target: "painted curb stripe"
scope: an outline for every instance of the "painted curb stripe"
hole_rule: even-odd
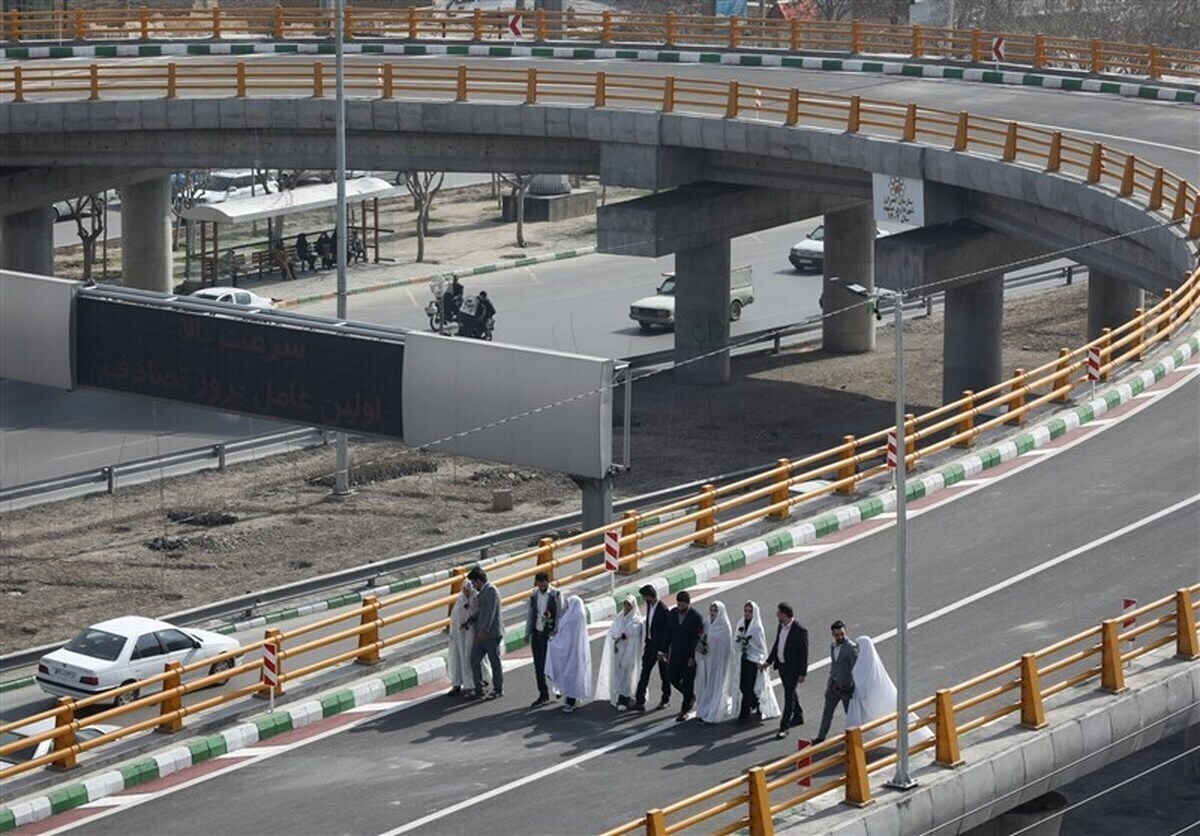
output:
[[[0,810],[0,833],[55,815],[169,773],[162,770],[163,762],[172,764],[171,772],[249,747],[263,740],[375,701],[381,697],[440,679],[445,673],[445,655],[435,655],[294,706],[283,706],[273,715],[259,716],[222,732],[66,786]],[[708,580],[895,509],[895,491],[889,491],[718,553],[655,578],[640,580],[586,605],[587,621],[593,623],[612,619],[620,599],[647,582],[664,595]],[[1173,351],[1148,368],[1101,392],[1090,401],[1047,420],[1021,434],[909,483],[909,498],[929,495],[948,485],[1017,457],[1024,450],[1040,447],[1067,430],[1082,427],[1162,379],[1200,353],[1200,330]],[[503,644],[508,653],[527,644],[524,624],[507,630]]]
[[[1082,76],[1078,77],[892,61],[707,51],[680,49],[629,49],[469,44],[346,43],[345,54],[415,55],[420,56],[524,57],[584,60],[613,59],[667,63],[712,63],[751,67],[781,67],[839,72],[858,72],[924,78],[954,79],[980,83],[1039,87],[1195,104],[1200,94],[1191,89],[1162,86],[1142,81],[1124,83]],[[229,42],[225,43],[187,43],[3,47],[2,52],[6,59],[154,57],[271,54],[333,54],[332,43]]]

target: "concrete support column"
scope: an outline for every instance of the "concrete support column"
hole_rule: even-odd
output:
[[[1089,340],[1099,337],[1103,328],[1114,328],[1132,318],[1135,310],[1144,305],[1144,290],[1133,283],[1120,280],[1096,270],[1089,269],[1088,280],[1088,308],[1087,315]]]
[[[593,478],[573,477],[573,481],[581,488],[582,506],[581,518],[582,530],[587,531],[607,526],[613,522],[613,480],[611,474],[601,478]],[[603,554],[583,560],[583,569],[603,563]],[[584,544],[585,548],[602,543],[602,537],[590,538]]]
[[[988,278],[948,289],[945,293],[943,359],[943,403],[958,399],[964,390],[979,391],[1000,382],[1002,378],[1002,341],[1004,281],[1001,273]]]
[[[826,213],[824,217],[824,259],[823,310],[827,316],[823,322],[823,346],[827,351],[859,353],[875,349],[875,321],[871,305],[864,303],[864,299],[830,282],[831,278],[859,285],[871,292],[875,287],[874,243],[876,227],[871,203],[863,203],[848,208]]]
[[[719,242],[678,251],[675,256],[675,312],[674,359],[677,366],[675,373],[677,379],[688,384],[727,384],[730,376],[730,361],[728,351],[730,332],[729,312],[731,297],[730,277],[731,251],[729,238]],[[693,362],[686,362],[702,355],[707,355],[719,349],[727,349]]]
[[[0,217],[0,268],[40,275],[52,275],[54,267],[54,219],[52,206],[44,206],[36,209]]]
[[[122,238],[121,242],[123,283],[127,287],[170,293],[173,285],[171,239],[171,189],[169,176],[164,176],[124,186],[121,190]]]

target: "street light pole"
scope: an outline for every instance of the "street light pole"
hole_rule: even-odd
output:
[[[344,65],[344,0],[334,0],[335,75],[335,96],[336,196],[335,254],[337,269],[336,307],[338,319],[345,319],[347,315],[346,257],[348,241],[345,185],[346,169],[346,155]],[[336,465],[335,484],[332,494],[335,498],[349,496],[349,454],[347,432],[336,432]]]
[[[909,775],[907,637],[908,622],[907,599],[907,568],[906,457],[905,370],[903,351],[903,293],[897,291],[890,293],[894,305],[895,357],[895,424],[896,454],[895,482],[896,504],[897,594],[897,697],[896,701],[897,723],[897,768],[893,777],[886,785],[892,788],[906,790],[914,788],[917,784]]]

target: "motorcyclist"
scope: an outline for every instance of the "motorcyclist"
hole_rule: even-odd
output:
[[[471,297],[464,300],[457,312],[458,332],[459,336],[474,338],[480,337],[483,332],[482,320],[478,318],[477,310],[480,300],[476,297]]]
[[[478,321],[478,328],[480,337],[486,332],[488,323],[495,317],[496,311],[494,306],[491,302],[486,291],[481,291],[478,296],[476,310],[476,317]]]

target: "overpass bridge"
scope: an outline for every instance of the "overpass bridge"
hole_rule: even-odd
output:
[[[993,173],[996,162],[987,159],[969,160],[962,171],[952,170],[960,167],[956,164],[952,165],[946,158],[957,154],[935,146],[906,148],[902,146],[895,152],[889,151],[876,136],[856,136],[852,134],[848,139],[848,150],[842,158],[834,155],[828,137],[807,138],[806,142],[796,145],[791,153],[799,157],[807,164],[827,167],[825,174],[829,182],[852,194],[853,177],[842,181],[831,175],[828,169],[853,168],[851,164],[865,165],[869,160],[880,166],[893,165],[900,169],[924,175],[935,182],[972,193],[987,194],[985,185],[995,186],[1011,200],[1029,199],[1030,204],[1060,214],[1048,216],[1056,222],[1067,222],[1065,206],[1071,205],[1075,213],[1091,223],[1117,233],[1147,228],[1143,219],[1141,227],[1136,226],[1141,209],[1114,201],[1111,194],[1105,194],[1096,189],[1079,188],[1073,183],[1047,186],[1041,185],[1032,172],[1011,166],[1003,168],[1004,174]],[[696,128],[696,135],[691,139],[684,138],[689,128],[683,124],[691,120],[671,114],[668,118],[661,114],[636,114],[631,117],[614,117],[606,126],[602,120],[592,121],[593,114],[589,113],[581,130],[584,135],[592,136],[593,125],[597,127],[597,134],[609,141],[611,137],[639,136],[637,127],[649,123],[651,127],[642,129],[657,140],[674,129],[678,132],[680,146],[691,151],[699,150],[723,159],[741,153],[730,148],[755,146],[770,149],[777,138],[775,132],[758,125],[743,126],[736,122],[723,123],[718,137],[704,137],[705,127]],[[1194,264],[1194,249],[1187,243],[1188,235],[1194,231],[1187,226],[1189,200],[1192,196],[1186,184],[1173,183],[1178,194],[1184,194],[1183,213],[1179,219],[1185,223],[1171,227],[1155,226],[1149,237],[1155,242],[1156,259],[1165,259],[1164,268],[1182,273]],[[555,108],[547,107],[546,124],[542,125],[538,116],[531,129],[525,124],[505,128],[503,132],[497,131],[499,136],[524,136],[528,133],[537,136],[540,130],[542,136],[563,139],[568,136],[568,128],[556,127],[550,111]],[[888,121],[887,128],[902,141],[908,128],[910,112],[916,117],[917,113],[905,106],[873,112],[868,108],[868,115]],[[1125,166],[1119,157],[1108,157],[1102,148],[1099,153],[1101,175],[1109,180],[1119,191],[1125,188]],[[458,123],[457,131],[470,133],[475,120],[502,120],[508,117],[499,116],[507,109],[492,106],[488,108],[462,108],[459,112],[471,111],[464,122]],[[1135,190],[1148,195],[1148,203],[1153,205],[1155,187],[1158,177],[1151,168],[1140,174],[1135,164],[1133,178]],[[982,130],[983,136],[989,137],[988,142],[1006,150],[1010,128],[998,129],[992,126]],[[115,104],[109,115],[100,120],[86,122],[94,140],[98,134],[111,129],[102,126],[113,123],[118,111]],[[974,207],[970,211],[979,212],[981,217],[987,213],[989,207],[980,208],[978,197],[959,195],[949,200],[952,205]],[[671,216],[672,206],[666,208],[651,206],[649,210],[654,218],[670,231],[672,223],[679,223]],[[1095,147],[1075,146],[1076,165],[1082,168],[1085,159],[1089,177]],[[677,162],[667,162],[655,152],[650,158],[650,176],[657,178],[662,171],[671,169]],[[851,100],[837,116],[847,128],[853,124],[854,105]],[[450,117],[430,106],[428,112],[433,122]],[[993,222],[1000,226],[999,218],[1004,216],[1003,208],[991,206]],[[738,90],[734,98],[734,116],[743,105],[742,91]],[[232,118],[233,130],[248,130],[246,121],[238,121],[236,114]],[[1022,135],[1018,133],[1015,140],[1018,147],[1027,144],[1033,134]],[[1109,253],[1111,260],[1107,265],[1110,269],[1122,259],[1122,253]],[[724,90],[724,109],[728,112],[731,86],[727,84]],[[1100,195],[1093,206],[1084,199],[1089,193]],[[576,117],[569,112],[564,117],[568,127]],[[1138,259],[1135,250],[1124,254],[1124,258]],[[972,121],[967,120],[967,137],[971,138]],[[426,109],[423,105],[419,111],[419,118],[426,119]],[[761,186],[743,183],[734,184],[750,188],[765,188]],[[456,86],[463,74],[456,70],[454,78]],[[667,83],[664,79],[658,92],[664,95]],[[937,142],[935,132],[926,137],[926,141]],[[642,115],[659,116],[657,120],[643,120]],[[398,119],[403,108],[397,108],[397,126],[404,124]],[[629,118],[625,126],[618,125],[620,118]],[[1051,147],[1055,141],[1052,132],[1047,147]],[[603,148],[600,157],[594,162],[603,165]],[[1170,206],[1172,212],[1180,202],[1176,199]],[[1036,194],[1040,189],[1047,189],[1051,194]],[[861,99],[859,105],[859,119],[863,115]],[[65,152],[60,148],[52,152],[59,155]],[[1160,283],[1153,286],[1160,290],[1166,285]],[[745,205],[753,205],[755,201],[749,198]],[[524,92],[528,96],[528,75]],[[1194,201],[1190,217],[1195,218]],[[596,86],[589,93],[596,96]],[[1056,183],[1059,178],[1045,178]],[[712,105],[719,113],[720,105]],[[616,232],[620,233],[620,225],[616,224]],[[33,149],[30,141],[25,148]],[[607,95],[607,83],[602,88]],[[1189,483],[1185,475],[1183,485]],[[980,140],[985,149],[988,144]],[[1009,217],[1018,214],[1010,211]],[[821,203],[820,208],[830,208]],[[533,90],[540,89],[536,83]],[[528,119],[523,115],[519,121]],[[87,108],[98,107],[89,104]],[[622,157],[622,164],[628,161]],[[982,128],[983,123],[975,123]],[[647,176],[643,173],[636,176]]]

